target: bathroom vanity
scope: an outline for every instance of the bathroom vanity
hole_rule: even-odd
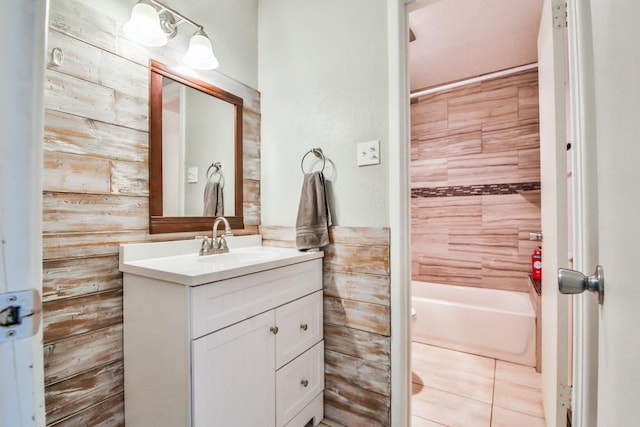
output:
[[[168,242],[122,245],[120,251],[120,268],[124,275],[124,330],[125,420],[129,426],[281,426],[302,427],[312,419],[315,426],[323,419],[324,345],[322,337],[322,252],[299,252],[293,249],[261,247],[259,236],[230,238],[231,251],[226,254],[198,256],[199,241]]]

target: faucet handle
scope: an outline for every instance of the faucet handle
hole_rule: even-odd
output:
[[[195,239],[202,239],[201,246],[199,251],[199,255],[203,255],[208,254],[212,246],[212,243],[208,236],[195,236]]]
[[[220,249],[224,251],[228,251],[228,245],[224,235],[220,237],[219,248]]]
[[[212,239],[211,244],[211,249],[217,250],[220,249],[221,242],[220,244],[220,238],[214,238],[216,239]]]

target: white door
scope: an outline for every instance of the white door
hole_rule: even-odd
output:
[[[605,299],[600,311],[598,370],[598,426],[635,426],[640,422],[640,365],[640,283],[637,274],[640,257],[640,192],[638,188],[640,180],[640,4],[637,0],[591,0],[591,17],[593,37],[593,63],[597,175],[598,233],[592,238],[597,239],[599,264],[604,267],[605,283]]]
[[[44,60],[46,25],[46,0],[3,0],[0,18],[0,55],[2,59],[2,76],[0,85],[0,310],[23,301],[16,291],[41,292],[42,269],[41,228],[42,207],[41,192]],[[42,342],[42,323],[39,315],[39,299],[33,307],[22,306],[22,315],[28,315],[34,307],[38,313],[24,319],[22,323],[32,330],[37,329],[36,335],[17,339],[23,332],[19,327],[0,326],[0,426],[44,426],[44,400]],[[7,320],[9,311],[4,311],[3,324],[14,323]]]
[[[605,268],[605,301],[593,317],[594,295],[575,296],[578,313],[576,319],[575,377],[574,426],[636,426],[640,417],[640,406],[636,403],[640,392],[640,334],[638,330],[640,291],[633,269],[640,254],[637,246],[640,235],[640,197],[636,187],[640,180],[640,84],[638,77],[640,70],[640,29],[636,23],[640,12],[640,1],[599,0],[577,4],[569,2],[569,25],[579,26],[570,30],[574,38],[569,37],[572,72],[572,90],[579,91],[572,96],[576,134],[576,207],[576,268],[587,274],[592,274],[597,263]],[[544,403],[548,426],[564,425],[562,408],[552,400],[554,395],[562,402],[564,393],[561,367],[564,356],[561,352],[556,360],[555,378],[549,372],[545,373]],[[547,298],[558,301],[550,276]],[[556,92],[555,101],[558,108],[564,102],[563,95]],[[541,41],[549,34],[541,24]],[[550,95],[548,87],[543,93],[541,78],[541,113],[543,94]],[[541,48],[541,64],[546,52]],[[552,330],[555,338],[563,334]],[[545,246],[549,243],[545,230]],[[597,347],[597,355],[591,353]],[[543,371],[549,367],[543,364]],[[553,387],[554,379],[558,387]]]
[[[555,5],[563,4],[564,0],[545,0],[540,25],[538,44],[540,109],[541,207],[541,225],[543,234],[542,295],[542,385],[544,410],[547,426],[552,427],[566,425],[566,410],[569,395],[568,380],[568,297],[558,294],[556,272],[559,267],[566,267],[568,262],[566,147],[566,141],[565,28],[554,24]]]

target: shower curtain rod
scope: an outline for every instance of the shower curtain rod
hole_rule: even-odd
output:
[[[466,85],[509,75],[528,70],[533,69],[538,67],[538,62],[528,64],[503,70],[483,75],[438,86],[418,91],[410,94],[410,99],[438,92],[455,88]]]

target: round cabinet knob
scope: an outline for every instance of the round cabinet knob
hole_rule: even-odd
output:
[[[277,326],[274,326],[270,328],[270,330],[274,335],[278,333],[279,329]]]
[[[308,388],[309,382],[309,381],[305,379],[304,379],[302,380],[301,381],[301,385],[306,388],[307,386]]]
[[[308,329],[308,325],[305,323],[303,324],[301,324],[300,327],[301,330],[306,331]]]

